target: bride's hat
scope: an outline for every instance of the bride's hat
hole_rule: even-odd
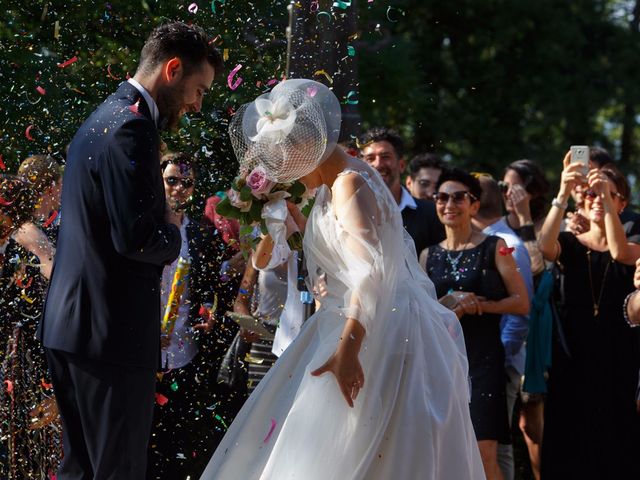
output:
[[[235,153],[240,163],[240,172],[247,172],[258,165],[262,166],[270,180],[277,182],[288,182],[299,179],[313,171],[335,148],[339,136],[341,120],[341,111],[339,101],[330,89],[318,82],[306,79],[290,79],[282,82],[275,86],[271,92],[261,95],[252,102],[241,107],[234,116],[230,124],[229,133]]]

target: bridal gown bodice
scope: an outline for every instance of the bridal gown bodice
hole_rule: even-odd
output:
[[[265,479],[344,480],[483,479],[484,474],[469,414],[468,366],[461,327],[455,315],[437,302],[433,284],[419,267],[411,239],[403,228],[399,209],[378,173],[364,164],[360,169],[343,171],[331,188],[321,187],[305,229],[304,250],[312,286],[324,281],[327,294],[319,298],[321,305],[247,401],[212,458],[202,478],[209,480]],[[316,377],[309,375],[335,352],[347,317],[357,319],[367,331],[359,357],[366,380],[353,408],[349,408],[332,373]]]

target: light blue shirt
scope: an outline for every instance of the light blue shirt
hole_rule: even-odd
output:
[[[506,314],[501,318],[501,339],[505,349],[505,366],[514,368],[521,376],[524,372],[526,352],[525,345],[528,329],[529,316]],[[503,239],[508,247],[514,247],[513,256],[525,283],[530,303],[533,298],[533,278],[531,270],[531,261],[527,250],[522,241],[508,225],[503,218],[483,230],[483,234],[497,236]]]

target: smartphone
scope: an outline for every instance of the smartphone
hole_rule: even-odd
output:
[[[583,172],[585,175],[588,171],[589,159],[589,146],[571,146],[570,151],[571,163],[581,163],[583,166]]]

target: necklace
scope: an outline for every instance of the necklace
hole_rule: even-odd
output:
[[[596,302],[594,289],[593,284],[593,280],[591,262],[591,251],[589,248],[587,251],[588,265],[588,270],[590,286],[591,294],[593,305],[594,317],[597,317],[599,314],[599,308],[601,301],[604,289],[606,277],[610,266],[614,259],[610,259],[606,266],[602,279],[602,283],[600,289],[597,302]]]
[[[462,273],[458,266],[460,260],[465,250],[465,248],[469,243],[474,235],[472,231],[471,234],[466,242],[463,244],[461,249],[457,255],[453,256],[450,254],[451,250],[447,249],[446,254],[447,261],[450,265],[451,273],[457,283],[460,280]]]

